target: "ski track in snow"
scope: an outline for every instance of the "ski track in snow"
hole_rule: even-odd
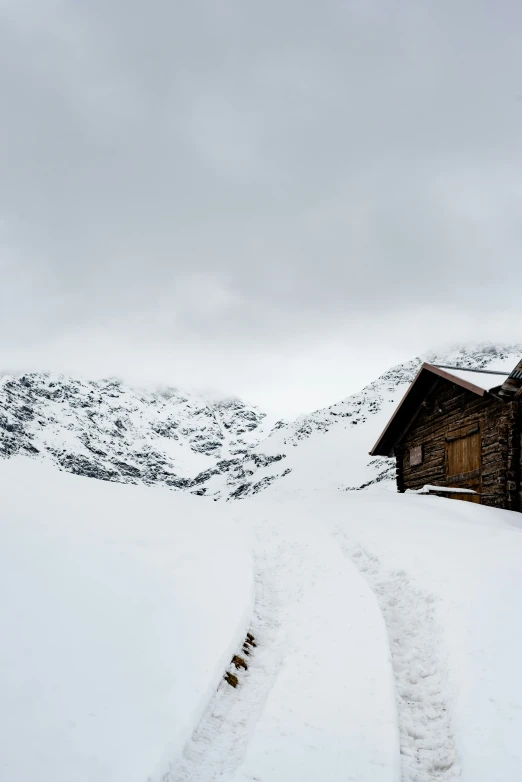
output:
[[[336,531],[335,536],[343,552],[353,561],[376,595],[388,632],[395,683],[400,737],[401,782],[452,782],[460,776],[460,767],[452,725],[449,693],[442,644],[435,619],[433,598],[415,587],[403,571],[387,572],[376,557],[357,543],[352,543],[342,531]],[[291,564],[297,555],[298,543],[288,541],[273,528],[257,532],[256,587],[253,619],[250,628],[258,644],[248,659],[248,671],[238,671],[239,684],[236,690],[222,680],[201,720],[186,745],[181,758],[160,778],[162,782],[230,782],[245,757],[248,746],[288,647],[285,626],[287,602],[277,591],[277,573]],[[301,584],[295,583],[294,588],[298,597]]]
[[[280,669],[286,646],[281,612],[282,606],[280,597],[275,587],[274,573],[284,566],[291,553],[287,544],[274,538],[278,533],[271,530],[272,538],[267,548],[259,546],[256,555],[255,598],[253,620],[248,630],[255,638],[257,647],[251,650],[251,657],[245,657],[249,667],[246,672],[228,668],[238,674],[239,684],[235,689],[223,680],[220,684],[200,722],[185,747],[180,761],[174,764],[161,778],[161,782],[222,782],[231,779],[244,758],[248,745],[269,693]],[[244,656],[239,647],[237,653]]]
[[[461,773],[452,723],[446,668],[434,612],[433,597],[413,586],[404,570],[386,573],[378,558],[356,543],[352,544],[342,532],[336,531],[335,536],[345,554],[350,557],[373,589],[381,609],[388,632],[395,683],[399,723],[402,782],[449,782],[460,777]]]

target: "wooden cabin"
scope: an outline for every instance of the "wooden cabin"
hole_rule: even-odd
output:
[[[396,458],[398,491],[419,490],[426,486],[437,487],[447,496],[468,500],[499,508],[522,511],[521,475],[522,401],[522,360],[510,374],[437,366],[424,363],[370,454]],[[461,490],[452,494],[451,488]]]

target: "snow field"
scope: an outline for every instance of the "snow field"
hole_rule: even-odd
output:
[[[522,631],[518,618],[522,588],[522,518],[519,514],[437,497],[395,494],[383,489],[335,497],[328,495],[309,499],[308,512],[320,514],[328,502],[328,511],[323,517],[329,528],[345,537],[350,555],[359,554],[360,567],[378,597],[388,628],[394,663],[399,718],[401,725],[402,771],[404,780],[460,779],[464,782],[517,782],[522,768],[522,667]]]
[[[36,778],[64,782],[310,782],[518,782],[522,765],[522,633],[518,619],[522,588],[522,516],[440,497],[403,495],[384,490],[343,493],[311,487],[265,494],[237,503],[218,503],[162,489],[119,485],[76,477],[31,460],[19,458],[0,462],[0,617],[4,634],[0,652],[2,778],[15,782]],[[249,629],[258,642],[235,690],[222,680]]]
[[[162,489],[117,485],[74,476],[27,459],[18,458],[0,462],[0,611],[3,641],[0,647],[0,731],[2,735],[1,778],[14,782],[40,779],[58,782],[142,782],[157,775],[182,749],[201,716],[250,620],[253,600],[252,564],[247,537],[236,525],[203,500]]]

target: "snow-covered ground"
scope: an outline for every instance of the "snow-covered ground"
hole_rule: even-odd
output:
[[[516,782],[522,770],[522,670],[520,664],[522,649],[522,628],[518,619],[522,602],[522,515],[443,498],[390,494],[384,491],[348,499],[347,504],[329,505],[328,524],[339,533],[344,548],[357,562],[378,597],[388,628],[393,656],[403,751],[403,780],[457,779],[460,766],[465,782]],[[440,768],[440,774],[429,773],[429,767]],[[323,506],[320,501],[315,506],[318,514]]]
[[[213,700],[199,728],[187,746],[180,764],[174,764],[166,782],[217,782],[221,780],[284,782],[298,778],[302,782],[357,780],[361,782],[394,782],[399,779],[399,742],[391,661],[385,626],[375,595],[353,565],[348,561],[330,531],[303,509],[285,507],[283,513],[271,505],[245,503],[233,509],[235,517],[250,521],[254,531],[254,556],[256,564],[256,602],[252,626],[258,646],[248,658],[249,669],[237,691],[220,691]]]
[[[255,446],[267,423],[262,414],[237,400],[206,405],[179,396],[144,395],[111,383],[88,385],[42,376],[3,382],[5,413],[0,413],[0,444],[10,459],[0,459],[0,778],[14,782],[264,782],[518,782],[522,765],[522,634],[519,618],[522,590],[522,515],[438,497],[395,493],[387,461],[366,456],[418,366],[418,359],[390,370],[363,391],[334,406],[279,426]],[[521,352],[516,348],[466,350],[444,360],[509,370]],[[175,474],[184,453],[211,466],[201,477],[179,480]],[[56,462],[65,469],[108,478],[105,482],[57,470]],[[224,680],[225,673],[238,677],[236,688]],[[243,502],[214,501],[237,495]],[[188,492],[171,491],[177,480]],[[248,632],[254,643],[242,646]]]
[[[283,493],[282,486],[239,503],[221,503],[153,487],[137,487],[87,480],[22,457],[0,463],[1,650],[0,679],[1,777],[12,782],[40,779],[56,782],[287,782],[293,778],[305,782],[436,782],[517,782],[522,766],[522,632],[518,618],[522,588],[522,516],[437,497],[394,494],[390,484],[365,492],[334,492],[330,489]],[[247,656],[241,648],[246,632],[253,633],[256,645]],[[249,670],[230,667],[232,654],[242,655]],[[237,689],[223,681],[225,670],[238,674]]]
[[[264,710],[236,773],[215,779],[276,781],[292,778],[299,761],[300,780],[401,780],[405,782],[465,781],[470,782],[516,782],[522,768],[522,672],[518,662],[522,653],[522,630],[517,619],[522,595],[522,517],[518,514],[435,497],[395,494],[390,484],[364,493],[303,492],[299,499],[292,493],[269,500],[269,492],[241,503],[241,509],[259,529],[269,528],[293,541],[293,567],[283,562],[278,583],[287,605],[286,631],[294,640],[281,673],[272,685]],[[354,565],[378,604],[387,636],[379,635],[371,604],[353,573]],[[394,765],[395,728],[399,731],[400,773]],[[394,689],[393,719],[386,696]],[[336,557],[341,553],[345,559],[341,567]]]
[[[111,484],[62,473],[53,466],[22,458],[0,461],[0,693],[0,779],[11,782],[144,782],[151,777],[156,779],[189,738],[251,620],[253,593],[251,550],[243,531],[214,506],[210,515],[201,499],[163,489]]]

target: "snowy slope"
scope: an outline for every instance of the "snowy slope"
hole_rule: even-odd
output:
[[[217,401],[182,393],[174,388],[152,393],[133,389],[116,380],[88,381],[52,374],[29,374],[15,377],[3,376],[0,380],[0,455],[8,456],[23,453],[51,460],[63,469],[74,473],[118,482],[160,484],[175,488],[189,488],[191,478],[222,460],[242,455],[266,435],[269,424],[265,414],[235,398]]]
[[[522,632],[518,618],[521,609],[522,579],[522,515],[441,498],[398,495],[376,490],[329,499],[327,515],[323,499],[309,509],[326,520],[350,560],[355,561],[377,596],[387,625],[394,669],[401,736],[402,782],[422,780],[462,780],[466,782],[516,782],[522,768],[522,671],[519,663],[522,652]]]
[[[254,560],[256,564],[256,594],[252,625],[258,645],[247,659],[249,668],[237,691],[218,691],[179,761],[172,764],[163,782],[255,782],[287,782],[298,778],[299,782],[345,782],[348,778],[362,782],[399,782],[399,740],[392,668],[385,626],[375,595],[343,553],[330,531],[300,505],[254,504],[250,501],[225,505],[233,516],[253,530]]]
[[[344,780],[347,766],[364,782],[396,782],[399,752],[392,674],[384,624],[375,597],[325,529],[298,514],[270,522],[272,511],[244,515],[241,504],[215,503],[159,488],[126,486],[69,475],[30,459],[17,457],[0,463],[0,622],[4,632],[0,653],[0,714],[2,778],[14,782],[41,779],[56,782],[210,782],[234,778],[255,779],[240,767],[261,764],[273,781],[291,778],[296,765],[307,759],[298,779],[312,782],[328,758],[332,773],[323,780]],[[236,690],[222,679],[235,652],[245,655],[249,665]],[[254,632],[257,644],[247,658],[241,647],[247,629]],[[330,670],[334,648],[342,663],[333,675]],[[256,728],[269,718],[267,741]],[[349,594],[350,600],[339,623],[340,610]]]
[[[379,485],[366,492],[309,491],[304,487],[301,496],[265,493],[225,507],[254,528],[254,553],[259,565],[254,620],[259,649],[239,691],[217,693],[178,762],[172,763],[165,782],[286,782],[290,779],[331,782],[399,782],[518,782],[522,765],[522,673],[519,662],[522,651],[522,632],[518,619],[522,590],[522,520],[519,514],[439,498],[394,494]]]
[[[179,754],[223,676],[223,672],[250,623],[253,597],[252,564],[248,542],[239,526],[224,518],[219,507],[196,498],[164,489],[118,485],[61,473],[53,466],[17,457],[0,462],[0,622],[3,637],[0,646],[0,779],[12,782],[72,782],[145,782]]]

